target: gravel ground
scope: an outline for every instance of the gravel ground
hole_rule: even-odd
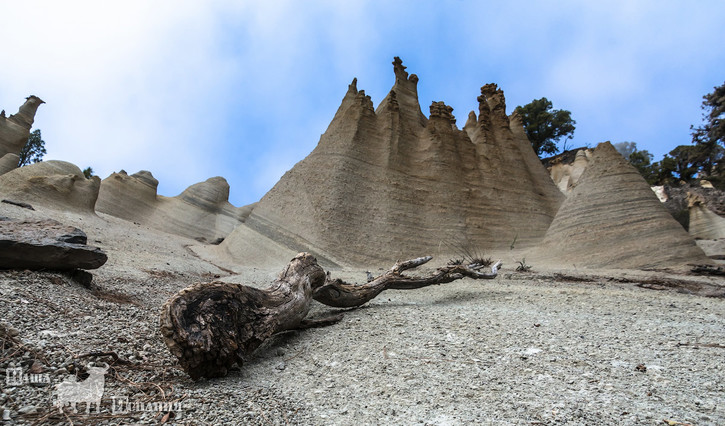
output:
[[[109,253],[108,263],[94,272],[94,284],[90,289],[57,272],[0,271],[0,415],[0,424],[358,424],[662,424],[725,424],[725,305],[723,280],[645,271],[547,271],[535,264],[533,274],[513,274],[509,264],[494,281],[464,281],[410,291],[388,291],[359,309],[347,311],[342,322],[325,328],[285,333],[272,338],[251,360],[225,378],[192,382],[167,350],[158,331],[159,308],[174,293],[195,282],[217,279],[265,287],[284,266],[286,258],[271,268],[235,267],[235,275],[195,256],[188,246],[199,243],[104,215],[83,215],[40,209],[32,211],[2,204],[0,215],[18,218],[53,218],[85,230],[91,242]],[[84,381],[91,366],[107,366],[100,412],[85,413],[87,403],[80,403],[76,414],[67,405],[61,414],[54,405],[54,385],[68,379]],[[333,271],[333,275],[352,281],[365,279],[364,271]],[[132,409],[113,412],[113,402],[127,397]],[[13,370],[18,369],[35,383],[13,383]],[[331,309],[315,304],[311,315],[323,315]]]
[[[8,424],[144,424],[149,423],[208,424],[662,424],[663,420],[698,425],[725,424],[725,371],[721,366],[725,348],[725,299],[640,288],[634,283],[619,283],[600,278],[590,282],[567,282],[547,276],[502,273],[495,281],[463,281],[411,291],[388,291],[360,309],[348,311],[340,323],[324,328],[280,334],[259,350],[254,358],[226,378],[193,382],[176,366],[158,334],[158,308],[170,295],[195,281],[211,279],[210,275],[153,270],[127,278],[99,273],[91,290],[60,274],[22,271],[0,272],[0,322],[7,332],[0,331],[0,406]],[[20,367],[26,373],[33,364],[55,384],[77,373],[80,381],[90,362],[110,364],[100,413],[85,414],[86,403],[80,403],[76,415],[67,406],[61,415],[53,405],[53,386],[46,384],[7,385],[7,369]],[[165,412],[146,405],[147,411],[112,412],[112,400],[121,398],[148,403],[177,402],[183,407],[164,420]],[[243,275],[226,279],[264,285],[277,271],[251,269]],[[108,356],[76,357],[87,353],[114,351],[121,361]],[[322,315],[330,309],[316,304],[312,315]],[[347,275],[363,277],[362,271],[346,271]]]

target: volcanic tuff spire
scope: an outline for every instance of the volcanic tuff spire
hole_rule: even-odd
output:
[[[223,244],[232,255],[243,261],[252,249],[245,241],[253,231],[295,251],[311,251],[324,262],[353,264],[415,256],[425,253],[454,254],[451,245],[485,250],[506,247],[515,239],[523,246],[534,244],[542,238],[563,198],[536,157],[518,121],[511,123],[506,115],[503,92],[493,84],[482,87],[479,118],[472,112],[463,131],[457,127],[452,108],[441,102],[432,102],[430,120],[421,113],[417,91],[418,76],[407,73],[398,57],[393,62],[396,83],[375,111],[370,98],[352,82],[328,128],[311,154],[292,168],[260,201],[247,219]]]
[[[599,144],[576,186],[559,210],[541,245],[532,251],[530,261],[547,260],[563,266],[610,268],[645,268],[681,265],[690,262],[709,262],[703,252],[696,245],[694,241],[664,208],[652,190],[636,169],[620,155],[609,142]]]
[[[25,103],[21,106],[17,114],[6,117],[5,111],[0,112],[0,175],[17,167],[19,159],[18,155],[28,139],[37,109],[44,102],[36,96],[32,95],[27,98]]]

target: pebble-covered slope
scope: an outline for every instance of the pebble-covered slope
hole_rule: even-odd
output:
[[[75,368],[86,368],[91,361],[113,363],[111,356],[72,358],[90,352],[113,351],[130,364],[115,363],[107,375],[100,413],[85,414],[85,404],[79,404],[79,413],[58,414],[49,385],[4,387],[0,396],[0,407],[9,411],[11,420],[23,424],[105,424],[158,424],[164,414],[153,410],[111,414],[113,398],[128,397],[131,402],[179,401],[183,409],[168,420],[176,424],[361,424],[660,424],[664,419],[690,424],[722,424],[725,420],[725,371],[720,366],[721,342],[725,339],[722,300],[667,292],[659,292],[611,282],[568,283],[502,277],[483,286],[479,282],[463,281],[419,291],[391,291],[360,309],[346,312],[343,320],[334,326],[279,335],[238,371],[225,378],[193,383],[176,365],[158,335],[158,304],[190,279],[173,273],[141,280],[99,279],[100,292],[94,292],[50,273],[0,272],[0,306],[4,313],[2,324],[15,330],[23,348],[7,347],[0,362],[0,372],[17,366],[27,371],[35,360],[55,384],[70,377]]]

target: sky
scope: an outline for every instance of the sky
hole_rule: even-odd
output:
[[[159,181],[159,195],[176,196],[191,184],[223,175],[231,185],[230,201],[238,207],[257,201],[295,164],[311,152],[329,125],[353,77],[378,106],[394,83],[392,57],[400,55],[409,72],[417,74],[420,106],[426,115],[431,101],[444,101],[453,108],[461,127],[476,105],[481,86],[492,81],[505,91],[508,111],[544,96],[558,109],[570,110],[577,127],[568,147],[593,146],[602,141],[632,141],[658,159],[678,145],[691,143],[690,126],[701,124],[701,97],[725,82],[725,2],[719,1],[468,1],[460,0],[372,1],[222,1],[150,0],[100,1],[0,1],[0,108],[14,114],[27,96],[36,94],[46,102],[37,112],[34,128],[41,130],[47,151],[46,159],[70,161],[82,169],[89,166],[103,179],[116,171],[150,170]]]

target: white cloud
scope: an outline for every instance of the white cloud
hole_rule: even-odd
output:
[[[430,100],[442,100],[452,105],[462,124],[483,83],[496,82],[506,91],[510,107],[547,95],[558,108],[570,109],[580,124],[576,134],[597,141],[618,125],[617,131],[642,144],[645,137],[665,144],[668,134],[642,131],[653,119],[652,128],[664,127],[661,122],[697,113],[700,97],[721,81],[711,81],[715,71],[723,69],[724,56],[716,43],[725,36],[719,17],[723,9],[714,2],[698,7],[664,2],[550,3],[404,2],[275,1],[271,2],[128,1],[28,1],[2,4],[3,65],[0,69],[0,107],[12,114],[28,94],[40,95],[47,103],[38,112],[36,126],[42,130],[50,158],[69,160],[83,167],[91,165],[103,177],[122,168],[132,173],[140,169],[150,169],[160,181],[160,193],[173,196],[191,184],[219,174],[227,178],[239,205],[259,198],[283,172],[310,152],[329,123],[352,77],[379,104],[393,83],[390,61],[397,54],[420,76],[421,104],[425,113]]]
[[[82,167],[90,165],[104,177],[112,171],[124,168],[133,173],[138,167],[153,170],[173,169],[187,185],[206,178],[209,171],[198,168],[196,159],[207,150],[219,124],[216,111],[211,108],[223,94],[223,82],[232,78],[235,64],[219,54],[215,46],[218,36],[212,14],[204,8],[181,2],[72,2],[23,2],[5,11],[8,18],[0,33],[5,40],[13,36],[4,55],[13,59],[8,67],[0,68],[0,80],[12,87],[0,93],[3,104],[9,110],[31,92],[46,100],[36,116],[36,126],[42,129],[49,157],[71,161]],[[28,26],[29,21],[40,31],[32,31]]]

